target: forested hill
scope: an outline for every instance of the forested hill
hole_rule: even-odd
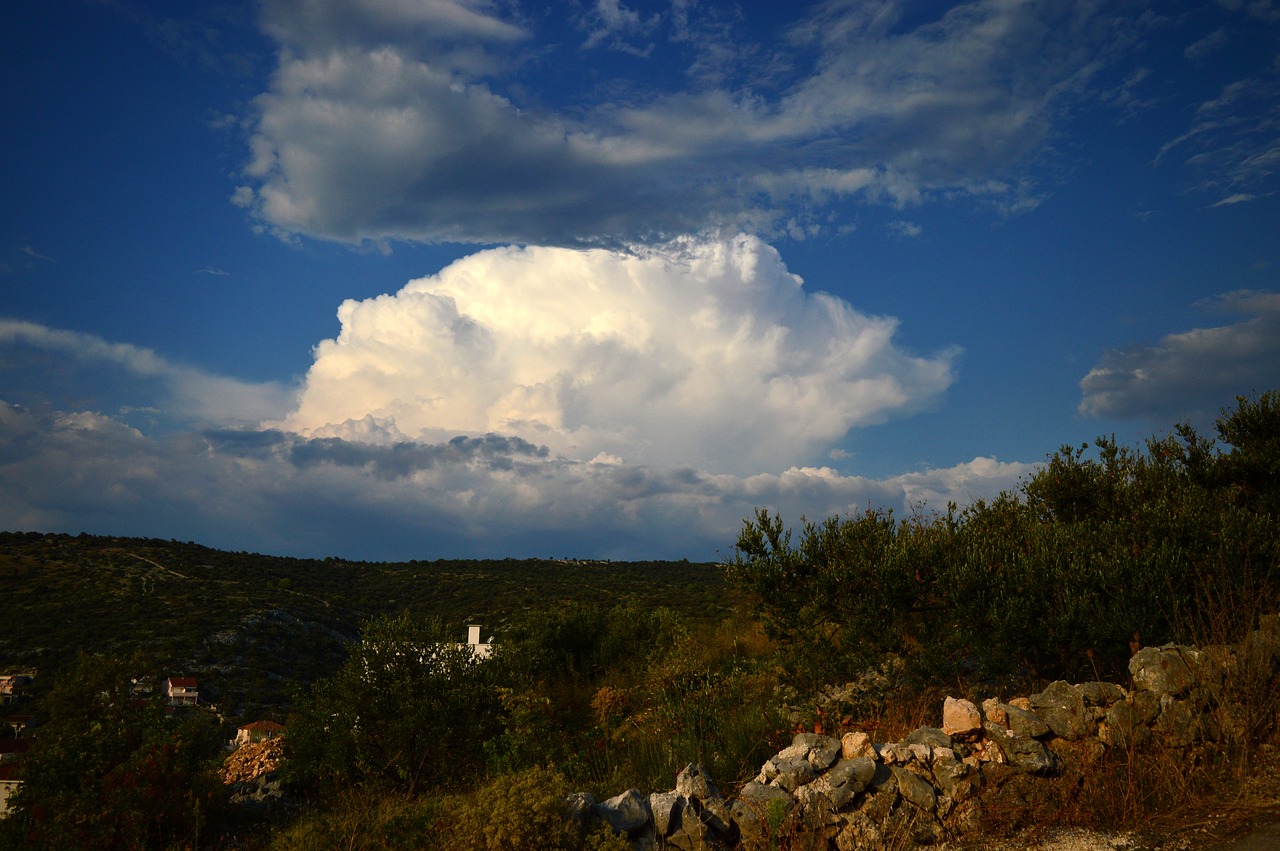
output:
[[[448,560],[381,563],[286,558],[217,550],[179,541],[4,531],[0,536],[0,586],[3,590],[4,623],[0,633],[0,667],[38,667],[42,679],[57,674],[80,650],[124,655],[140,652],[159,675],[194,676],[226,712],[237,714],[286,705],[295,685],[332,674],[346,657],[346,645],[370,617],[406,609],[422,617],[438,616],[464,640],[466,623],[482,623],[485,637],[501,635],[503,624],[519,613],[571,601],[611,606],[624,598],[665,606],[690,619],[716,618],[729,608],[722,566],[684,562],[614,562],[559,560]]]

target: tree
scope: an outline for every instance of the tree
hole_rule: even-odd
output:
[[[483,742],[494,732],[498,709],[497,696],[484,665],[467,646],[455,642],[437,618],[423,621],[405,613],[369,621],[344,665],[334,677],[316,683],[290,720],[286,740],[290,749],[290,771],[294,780],[313,785],[327,782],[381,784],[412,794],[480,769],[483,765]]]
[[[144,698],[131,693],[131,680],[145,670],[141,663],[81,654],[38,705],[48,720],[38,728],[37,745],[22,762],[21,784],[11,803],[15,811],[1,824],[0,845],[8,838],[16,847],[129,849],[166,848],[195,843],[213,805],[219,801],[222,785],[216,773],[220,735],[215,721],[201,712],[167,718],[159,694]]]
[[[1280,511],[1280,390],[1262,393],[1256,400],[1239,395],[1235,411],[1224,410],[1216,422],[1216,429],[1222,441],[1230,445],[1233,451],[1221,457],[1220,464],[1226,481],[1240,489],[1244,498],[1250,505],[1273,515]]]

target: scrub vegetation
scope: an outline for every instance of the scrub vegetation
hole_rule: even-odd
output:
[[[1007,695],[1057,679],[1127,681],[1127,659],[1138,645],[1235,642],[1280,606],[1280,394],[1269,392],[1224,411],[1212,440],[1185,426],[1133,448],[1109,440],[1058,449],[1016,492],[963,508],[903,517],[880,511],[789,525],[767,509],[748,519],[723,565],[538,562],[446,562],[385,565],[276,559],[165,542],[9,534],[1,539],[5,588],[19,616],[4,633],[0,661],[40,666],[40,677],[61,683],[34,703],[45,718],[15,815],[0,824],[0,838],[78,837],[133,801],[107,782],[128,777],[166,791],[144,799],[157,808],[121,847],[418,848],[620,848],[605,831],[585,836],[561,829],[560,808],[570,790],[607,797],[625,789],[667,790],[684,764],[701,761],[725,789],[748,779],[797,730],[876,730],[888,741],[938,712],[942,691],[971,697]],[[117,661],[199,675],[233,717],[262,711],[288,723],[285,780],[300,805],[246,821],[207,784],[215,762],[201,746],[230,730],[153,725],[142,715],[127,724],[139,731],[100,759],[99,788],[84,787],[65,766],[66,754],[92,750],[76,730],[86,721],[69,693],[107,694],[104,671],[118,671]],[[1128,774],[1105,817],[1129,825],[1189,802],[1204,787]],[[1274,739],[1279,702],[1271,675],[1250,698],[1255,711],[1213,771],[1218,783]],[[481,663],[456,645],[467,621],[482,621],[495,636],[494,657]],[[56,821],[40,803],[53,799],[74,815]],[[53,648],[97,648],[103,655],[69,658]],[[73,607],[85,615],[60,628],[50,622]]]

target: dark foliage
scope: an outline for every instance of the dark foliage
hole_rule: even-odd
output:
[[[39,702],[45,717],[34,747],[21,764],[20,784],[11,804],[15,810],[0,823],[0,843],[3,847],[133,849],[181,847],[196,845],[203,827],[220,802],[222,785],[215,770],[219,760],[220,730],[203,712],[167,716],[158,694],[147,697],[131,693],[131,681],[145,671],[138,663],[82,654]]]
[[[1231,448],[1222,452],[1184,425],[1172,436],[1150,440],[1142,452],[1099,437],[1093,448],[1063,446],[1016,492],[959,512],[897,520],[887,511],[804,524],[797,542],[779,517],[763,511],[745,524],[729,567],[731,578],[755,595],[763,618],[801,681],[812,683],[839,679],[887,652],[905,657],[919,673],[963,678],[976,673],[1122,677],[1131,642],[1151,644],[1221,635],[1221,611],[1236,612],[1236,635],[1277,604],[1280,587],[1280,521],[1276,511],[1280,482],[1280,407],[1276,393],[1244,399],[1217,421],[1218,437]]]
[[[420,620],[407,613],[370,621],[347,661],[335,676],[316,682],[287,723],[291,777],[305,787],[330,789],[370,783],[412,795],[427,787],[445,785],[474,777],[483,767],[482,743],[496,733],[498,702],[489,671],[466,645],[457,644],[439,620]]]

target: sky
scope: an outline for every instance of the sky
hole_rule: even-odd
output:
[[[1188,421],[1205,432],[1235,397],[1280,388],[1280,1],[1191,2],[1063,1],[726,3],[719,0],[237,0],[184,5],[152,0],[17,0],[0,29],[4,157],[0,157],[0,529],[186,539],[228,550],[374,560],[501,557],[721,560],[758,507],[791,523],[884,508],[906,517],[1015,490],[1053,450],[1110,435],[1129,446]]]

